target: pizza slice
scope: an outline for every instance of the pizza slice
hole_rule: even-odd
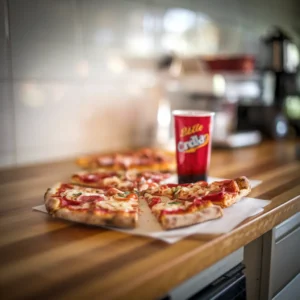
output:
[[[99,189],[78,186],[71,184],[58,183],[47,190],[44,196],[44,200],[46,208],[49,214],[55,217],[86,224],[95,225],[104,225],[125,228],[133,228],[136,226],[138,218],[138,197],[136,193],[128,191],[122,191],[115,188]]]
[[[210,200],[215,204],[220,206],[224,208],[228,207],[239,201],[244,197],[250,194],[251,190],[251,185],[249,180],[244,176],[231,180],[217,181],[212,183],[209,188],[209,192],[204,196],[200,195],[202,200]]]
[[[140,172],[135,170],[121,171],[112,171],[97,170],[93,171],[85,171],[77,173],[72,175],[71,180],[72,183],[84,186],[99,188],[105,188],[114,187],[123,191],[144,190],[148,188],[149,184],[154,183],[160,183],[171,176],[171,173],[166,173],[151,171]]]
[[[223,208],[229,207],[240,200],[251,192],[251,186],[249,181],[245,176],[230,180],[216,181],[210,184],[206,183],[208,182],[200,181],[195,183],[181,184],[169,184],[161,185],[154,183],[150,184],[144,192],[152,195],[159,196],[163,196],[167,197],[171,199],[176,199],[188,201],[194,201],[195,199],[202,200],[206,201],[207,200],[212,202],[213,204],[218,205]]]
[[[74,184],[90,187],[99,188],[107,188],[114,187],[123,191],[132,191],[137,189],[137,181],[133,180],[123,171],[112,171],[96,170],[94,171],[85,171],[73,174],[71,177],[71,182]]]
[[[135,151],[125,152],[121,153],[99,154],[79,157],[76,161],[77,165],[85,169],[93,169],[102,168],[106,170],[114,171],[123,170],[135,169],[141,171],[145,171],[150,170],[155,171],[170,172],[174,172],[176,168],[175,156],[174,153],[158,149],[143,148]]]
[[[213,204],[211,201],[196,200],[192,201],[188,201],[176,199],[170,199],[169,197],[152,195],[148,193],[144,193],[144,197],[148,204],[152,212],[159,222],[164,229],[174,229],[193,225],[222,217],[223,213],[221,207]]]

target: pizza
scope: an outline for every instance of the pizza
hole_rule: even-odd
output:
[[[120,153],[102,154],[79,157],[76,161],[77,165],[84,169],[95,169],[102,168],[102,169],[115,171],[122,170],[135,169],[141,171],[146,171],[150,170],[155,171],[170,172],[174,172],[176,168],[175,154],[164,150],[156,149],[145,148],[134,151]]]
[[[114,171],[97,170],[93,171],[84,171],[77,173],[73,174],[71,178],[71,183],[86,186],[100,188],[105,188],[114,187],[122,190],[123,191],[139,190],[140,191],[148,188],[149,184],[154,183],[159,183],[169,178],[172,175],[169,173],[165,173],[153,171],[139,171],[133,170],[121,171]]]
[[[138,218],[138,195],[132,191],[122,191],[115,188],[99,189],[83,187],[71,184],[58,183],[47,190],[44,197],[45,206],[49,214],[55,217],[77,222],[93,225],[104,225],[125,228],[135,228]]]
[[[251,188],[247,177],[240,177],[233,180],[216,181],[210,184],[203,181],[187,184],[171,184],[159,185],[153,182],[143,193],[144,197],[153,213],[161,225],[165,229],[173,229],[192,225],[214,219],[220,218],[223,214],[222,208],[229,207],[251,192]]]
[[[104,225],[125,228],[133,228],[137,225],[140,201],[145,200],[151,211],[163,228],[167,230],[189,226],[222,217],[223,209],[232,205],[251,192],[250,183],[246,177],[241,177],[231,180],[216,181],[210,184],[203,181],[186,184],[160,184],[161,177],[155,177],[153,173],[117,172],[98,172],[92,173],[80,173],[82,184],[85,176],[94,184],[98,184],[98,188],[73,184],[59,183],[47,190],[44,197],[46,209],[50,215],[68,220],[94,225]],[[107,178],[111,179],[115,177],[119,180],[114,183],[107,184],[102,181]],[[90,175],[98,177],[95,181]],[[103,178],[104,173],[109,176]]]
[[[216,181],[209,184],[204,181],[200,181],[195,183],[179,184],[168,184],[160,185],[156,183],[153,183],[149,185],[148,189],[144,190],[144,194],[149,194],[153,196],[163,196],[167,197],[171,199],[176,199],[186,201],[202,200],[203,201],[210,201],[214,204],[224,208],[228,207],[239,201],[239,200],[248,195],[251,191],[251,186],[249,180],[244,176],[232,180],[228,180]]]
[[[221,207],[213,204],[212,202],[207,200],[205,201],[196,199],[192,201],[188,201],[184,200],[174,199],[164,196],[152,196],[151,194],[146,193],[144,197],[148,204],[152,212],[159,222],[164,229],[172,229],[184,227],[189,226],[200,223],[210,220],[219,218],[223,215],[223,211]]]

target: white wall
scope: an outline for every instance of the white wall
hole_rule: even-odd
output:
[[[216,1],[187,1],[183,4],[179,1],[141,1],[55,0],[0,0],[0,166],[31,163],[48,160],[54,160],[77,155],[81,153],[119,149],[132,146],[150,144],[156,120],[157,97],[151,86],[153,82],[153,62],[148,69],[125,67],[123,58],[153,58],[166,51],[170,44],[182,54],[208,53],[253,53],[257,51],[258,32],[264,23],[249,30],[247,23],[241,16],[246,14],[239,8],[235,8],[242,14],[235,19],[228,17],[230,7],[236,7],[233,0],[222,9]],[[168,9],[182,6],[191,9],[195,17],[189,29],[185,33],[167,32],[164,28],[164,17]]]

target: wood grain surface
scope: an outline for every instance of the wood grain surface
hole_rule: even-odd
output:
[[[295,142],[266,142],[260,146],[236,150],[213,150],[210,175],[217,177],[225,177],[229,178],[245,175],[253,179],[259,179],[264,181],[249,196],[272,200],[262,213],[245,221],[230,233],[221,235],[193,235],[173,245],[149,238],[128,235],[124,233],[91,227],[51,218],[45,214],[34,212],[30,208],[43,202],[43,195],[47,187],[58,181],[67,179],[77,168],[72,161],[0,170],[0,260],[0,299],[157,299],[166,294],[169,290],[255,239],[300,210],[300,162],[295,159]]]

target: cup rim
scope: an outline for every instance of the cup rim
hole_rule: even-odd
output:
[[[207,116],[211,116],[211,117],[215,115],[215,112],[210,111],[198,110],[173,110],[172,112],[173,116],[181,116],[192,117]]]

